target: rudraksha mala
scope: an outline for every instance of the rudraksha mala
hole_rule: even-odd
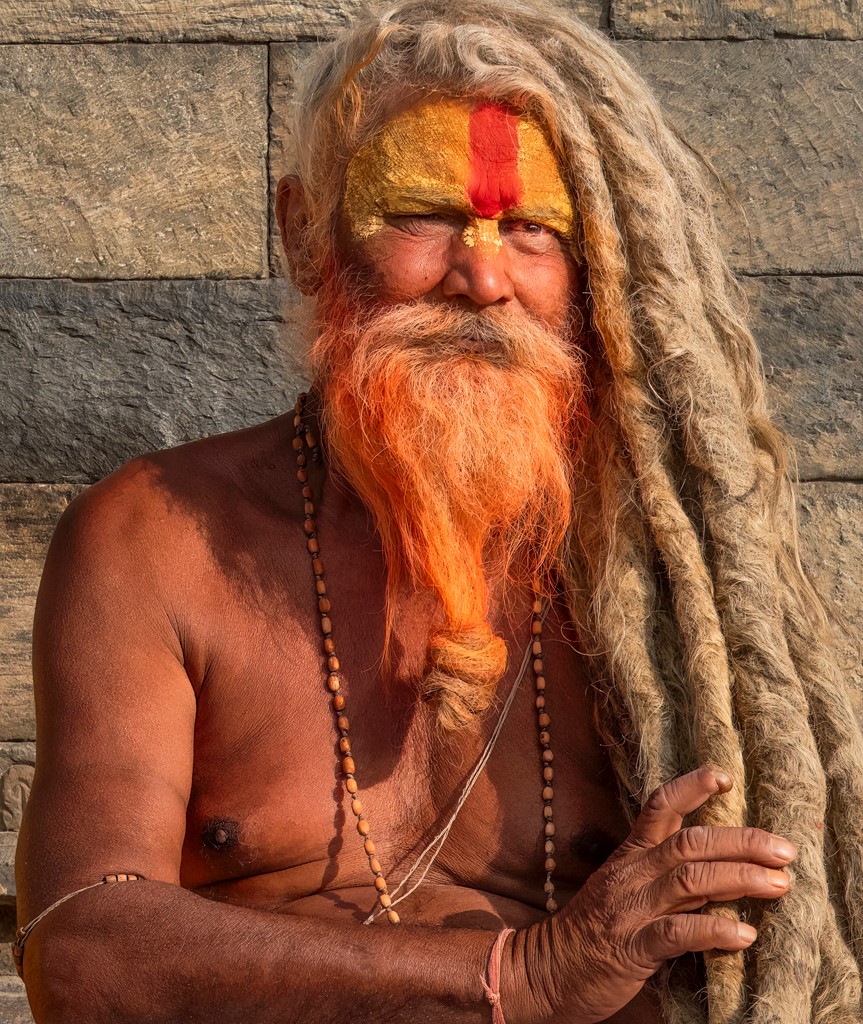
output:
[[[298,397],[294,412],[295,436],[292,443],[296,454],[297,474],[304,503],[304,529],[308,551],[310,555],[326,665],[326,683],[335,719],[344,785],[374,880],[378,901],[390,924],[400,924],[371,835],[371,827],[360,800],[355,761],[352,755],[346,697],[342,689],[339,662],[334,641],[331,615],[332,605],[328,595],[323,562],[320,557],[312,489],[308,481],[307,456],[316,462],[321,462],[321,451],[317,439],[303,419],[307,395],[303,393]],[[537,716],[541,752],[544,846],[546,879],[544,885],[547,912],[553,913],[558,906],[554,898],[555,887],[552,878],[556,865],[553,856],[555,851],[553,809],[553,752],[551,748],[550,729],[551,720],[546,708],[544,668],[542,658],[542,602],[536,597],[533,607],[531,630]]]

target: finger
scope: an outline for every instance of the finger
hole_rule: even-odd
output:
[[[684,862],[650,884],[644,892],[647,912],[653,916],[673,914],[699,909],[709,902],[725,902],[747,897],[774,899],[784,895],[792,884],[789,872],[748,863],[707,862]]]
[[[729,774],[715,767],[705,766],[670,781],[657,789],[648,799],[635,822],[630,835],[623,845],[630,848],[648,848],[656,846],[680,829],[685,815],[697,809],[710,797],[721,792],[726,792],[733,786]]]
[[[688,952],[700,952],[711,949],[740,950],[747,948],[757,938],[757,932],[749,925],[718,916],[697,914],[675,914],[660,918],[645,926],[636,937],[635,955],[642,967],[655,970],[663,961]]]
[[[788,840],[761,829],[749,827],[694,826],[681,829],[648,852],[647,859],[654,864],[657,875],[664,873],[687,861],[746,861],[770,867],[782,867],[791,862],[797,854],[796,847]]]

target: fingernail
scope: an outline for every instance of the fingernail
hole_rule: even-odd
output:
[[[737,926],[737,932],[740,939],[751,943],[757,936],[757,932],[754,928],[747,924],[740,922]]]
[[[726,773],[722,771],[714,771],[714,777],[721,791],[722,790],[726,790],[731,787],[732,782],[731,777]]]
[[[782,890],[787,889],[790,883],[790,878],[784,871],[775,871],[771,870],[768,874],[768,879],[771,885]]]
[[[786,840],[778,837],[772,837],[770,841],[770,849],[773,854],[785,860],[792,860],[796,854],[796,849],[793,844]]]

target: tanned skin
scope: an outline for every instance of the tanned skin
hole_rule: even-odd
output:
[[[520,689],[496,749],[424,885],[400,907],[403,925],[361,925],[375,904],[367,862],[342,790],[291,441],[291,412],[266,423],[136,459],[74,501],[61,520],[51,545],[38,600],[33,647],[40,757],[17,854],[20,922],[24,923],[61,896],[110,872],[139,871],[148,881],[95,889],[74,898],[37,925],[25,949],[25,979],[37,1024],[152,1022],[372,1022],[477,1022],[491,1019],[479,985],[495,933],[507,924],[520,930],[504,951],[502,993],[508,1022],[654,1024],[659,1014],[641,986],[665,959],[714,947],[740,950],[752,941],[726,920],[690,913],[712,900],[779,897],[788,887],[792,845],[754,829],[682,829],[684,816],[733,781],[708,767],[668,784],[652,798],[630,834],[606,753],[594,732],[591,682],[563,608],[555,605],[544,633],[548,701],[554,724],[557,915],[544,912],[540,763],[531,686]],[[434,709],[418,700],[415,684],[434,607],[424,595],[405,592],[396,625],[391,676],[381,673],[385,569],[374,529],[358,500],[313,463],[318,529],[345,683],[361,796],[390,885],[400,878],[418,846],[440,827],[496,720],[496,712],[443,747],[435,738]],[[417,225],[394,224],[365,247],[344,253],[373,270],[380,301],[455,302],[478,308],[513,303],[551,323],[561,323],[580,284],[575,267],[555,238],[540,255],[515,257],[505,245],[494,258],[460,244],[437,250]],[[530,630],[531,594],[492,594],[492,621],[510,646],[510,669],[499,692],[508,693]],[[279,188],[279,215],[289,259],[305,209],[299,182],[286,178]]]

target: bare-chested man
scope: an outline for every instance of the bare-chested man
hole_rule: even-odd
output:
[[[38,602],[34,656],[40,758],[19,848],[21,922],[108,873],[139,873],[142,881],[87,889],[51,911],[26,938],[23,972],[37,1022],[483,1021],[645,1024],[702,1018],[705,969],[712,1020],[729,1020],[753,993],[781,1000],[782,1020],[805,1021],[826,985],[846,1010],[856,997],[853,912],[826,894],[823,843],[832,841],[839,878],[854,854],[811,793],[811,733],[792,696],[801,689],[818,708],[810,652],[822,649],[816,602],[785,546],[795,538],[779,444],[763,414],[757,358],[717,247],[696,164],[607,41],[548,7],[407,0],[381,18],[369,16],[319,54],[300,101],[297,172],[280,182],[277,213],[294,282],[316,300],[309,400],[266,424],[138,458],[87,491],[64,513],[51,546]],[[491,753],[460,808],[465,785],[490,741]],[[410,875],[415,858],[449,825],[449,832]],[[739,900],[727,913],[699,912],[705,905]]]

